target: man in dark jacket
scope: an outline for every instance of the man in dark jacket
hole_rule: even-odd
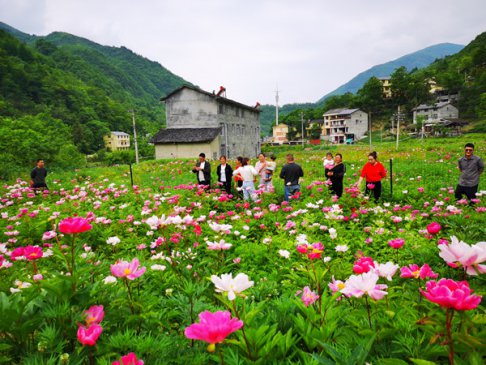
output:
[[[199,156],[199,160],[196,164],[196,166],[191,171],[197,174],[198,185],[203,185],[206,187],[204,188],[209,188],[211,181],[211,170],[209,162],[205,160],[205,154],[200,152]]]
[[[30,186],[31,188],[38,189],[43,188],[48,189],[45,179],[47,175],[47,171],[44,166],[44,160],[40,159],[39,158],[36,162],[36,167],[32,170],[30,175],[31,179]]]
[[[287,154],[286,159],[287,163],[283,167],[280,174],[280,178],[284,179],[284,200],[288,201],[290,196],[300,191],[299,178],[303,177],[304,173],[300,165],[299,165],[294,162],[294,158],[292,154]]]

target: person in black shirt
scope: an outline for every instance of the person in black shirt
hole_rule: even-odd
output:
[[[344,176],[346,172],[346,168],[342,161],[342,155],[338,153],[334,157],[334,166],[330,169],[326,170],[326,177],[329,178],[332,184],[329,188],[331,192],[340,198],[343,192],[343,182]]]
[[[232,183],[233,173],[232,167],[228,164],[227,165],[227,160],[225,155],[221,155],[220,160],[221,164],[217,166],[217,171],[218,181],[222,186],[228,195],[232,194],[231,193],[231,187]]]
[[[38,189],[43,188],[48,189],[45,179],[47,175],[47,171],[44,166],[44,160],[40,159],[38,159],[36,163],[36,167],[32,170],[30,175],[31,179],[30,187],[36,189]]]
[[[288,201],[290,196],[300,191],[299,178],[304,176],[304,173],[300,165],[299,165],[294,162],[294,158],[292,154],[287,154],[286,159],[287,163],[283,167],[280,173],[280,178],[284,180],[284,200]]]

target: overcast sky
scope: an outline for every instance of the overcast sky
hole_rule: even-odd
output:
[[[447,42],[466,45],[486,29],[486,0],[480,0],[276,0],[18,0],[0,0],[0,20],[26,33],[40,35],[46,35],[54,31],[62,31],[86,38],[103,45],[124,46],[151,60],[157,61],[172,72],[208,91],[217,90],[221,84],[227,88],[227,97],[252,106],[256,102],[274,104],[277,86],[280,91],[280,105],[298,102],[314,102],[368,68],[397,58],[435,44]]]

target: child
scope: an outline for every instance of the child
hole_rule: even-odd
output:
[[[269,191],[273,190],[273,185],[272,181],[274,170],[274,166],[270,166],[272,165],[268,166],[267,167],[265,171],[265,177],[264,181],[265,187],[265,191]]]
[[[329,152],[326,154],[326,158],[324,160],[323,165],[326,171],[327,170],[332,169],[333,165],[334,167],[334,163],[333,154]]]

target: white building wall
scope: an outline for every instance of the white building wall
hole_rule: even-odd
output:
[[[181,144],[183,143],[175,144],[161,144],[155,145],[155,158],[158,159],[187,158],[192,158],[197,159],[200,153],[205,153],[207,160],[215,160],[219,158],[220,152],[219,150],[220,146],[220,138],[218,137],[210,143],[191,143]]]

